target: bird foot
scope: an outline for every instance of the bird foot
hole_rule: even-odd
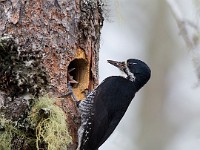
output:
[[[83,93],[85,97],[86,97],[92,92],[88,89],[86,89],[81,93]]]
[[[73,92],[70,80],[67,84],[67,86],[69,90],[67,93],[61,96],[63,98],[69,96],[70,94],[74,102],[78,102],[77,98],[76,97]]]

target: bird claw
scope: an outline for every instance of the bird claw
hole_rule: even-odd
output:
[[[88,89],[86,89],[81,93],[84,93],[85,98],[86,97],[92,92]]]
[[[63,98],[68,96],[71,95],[74,102],[77,102],[78,101],[76,97],[73,92],[70,80],[67,84],[67,86],[69,90],[67,93],[61,96]]]

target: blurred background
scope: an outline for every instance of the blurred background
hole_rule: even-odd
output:
[[[197,85],[198,81],[192,61],[192,56],[181,36],[177,24],[167,3],[163,0],[106,0],[105,7],[107,16],[102,30],[99,68],[100,76],[100,82],[105,78],[112,75],[122,75],[116,68],[107,63],[107,59],[122,61],[131,58],[137,58],[146,62],[150,67],[152,71],[152,76],[148,84],[137,93],[128,110],[115,131],[107,141],[101,146],[100,150],[200,150],[200,87]],[[200,16],[200,0],[177,0],[177,4],[184,15],[188,20],[192,20],[198,23]]]

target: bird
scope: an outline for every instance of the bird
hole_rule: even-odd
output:
[[[110,64],[116,67],[126,75],[124,76],[110,76],[103,80],[101,84],[96,87],[84,100],[79,101],[77,106],[81,117],[81,124],[78,130],[78,145],[77,150],[97,150],[109,137],[113,132],[117,126],[127,110],[132,100],[137,92],[149,81],[151,75],[151,71],[146,63],[138,59],[128,59],[127,61],[119,62],[120,61],[107,60]]]

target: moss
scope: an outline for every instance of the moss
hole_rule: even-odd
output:
[[[47,75],[43,65],[41,63],[43,55],[40,49],[34,51],[32,50],[23,50],[25,51],[20,50],[20,49],[19,45],[17,45],[14,38],[7,36],[5,36],[1,37],[0,35],[0,86],[0,90],[3,91],[12,97],[12,98],[20,96],[29,93],[35,96],[38,96],[46,92],[46,89],[48,89],[49,83],[48,79],[49,79],[48,75]]]
[[[54,104],[55,101],[47,96],[46,96],[39,98],[39,99],[32,108],[32,110],[30,114],[31,125],[35,127],[36,131],[36,145],[37,149],[41,149],[41,145],[45,145],[45,149],[52,150],[62,150],[67,149],[67,145],[71,142],[71,137],[68,132],[68,128],[65,115],[61,108],[60,108]]]
[[[6,150],[10,150],[11,148],[12,133],[13,127],[14,126],[10,125],[10,121],[9,121],[2,117],[1,119],[0,117],[0,127],[1,125],[0,137],[1,141],[0,139],[0,149]]]
[[[12,142],[13,138],[17,136],[18,137],[22,139],[25,139],[26,141],[26,143],[30,144],[32,144],[30,143],[34,141],[34,139],[32,139],[26,136],[26,134],[22,131],[18,129],[15,126],[14,128],[14,123],[10,120],[8,120],[1,116],[0,119],[0,147],[1,150],[11,150],[12,148]]]

